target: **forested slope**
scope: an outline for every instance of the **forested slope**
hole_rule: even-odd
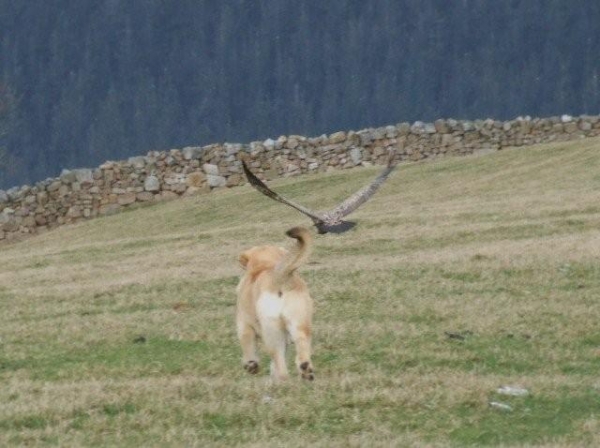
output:
[[[286,134],[317,135],[334,131],[445,117],[506,119],[521,115],[597,114],[600,109],[600,3],[593,1],[536,0],[491,2],[482,0],[443,1],[437,0],[350,0],[342,2],[263,0],[186,1],[138,0],[123,2],[112,0],[0,0],[0,188],[36,181],[67,168],[98,165],[101,161],[145,153],[150,150],[227,141],[248,141]]]

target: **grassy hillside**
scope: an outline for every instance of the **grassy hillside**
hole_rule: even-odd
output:
[[[258,377],[244,373],[234,329],[235,287],[240,271],[235,258],[242,249],[261,243],[290,244],[283,232],[293,225],[310,222],[298,213],[260,195],[249,186],[152,206],[63,228],[16,244],[0,246],[0,446],[291,446],[600,446],[600,262],[600,139],[584,141],[503,151],[489,156],[448,159],[400,166],[380,192],[353,215],[359,225],[348,234],[317,236],[315,252],[302,272],[316,301],[314,360],[317,381],[308,385],[295,378],[280,386],[270,385],[265,368]],[[272,182],[276,190],[307,205],[327,207],[368,181],[379,169],[372,168]],[[530,394],[521,398],[501,395],[496,390],[503,385],[526,387]],[[508,405],[510,411],[491,406],[490,401]]]

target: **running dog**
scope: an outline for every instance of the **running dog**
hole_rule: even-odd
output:
[[[271,358],[271,375],[277,381],[285,380],[288,376],[285,357],[287,341],[291,339],[296,347],[295,363],[302,378],[311,381],[315,378],[311,361],[311,330],[313,310],[313,302],[306,284],[300,277],[296,270],[308,259],[312,246],[312,236],[306,228],[294,227],[286,232],[287,236],[297,240],[295,247],[289,251],[280,247],[269,245],[253,247],[239,254],[239,262],[245,271],[237,287],[238,296],[236,317],[237,331],[243,354],[243,367],[251,374],[258,374],[257,338],[261,338],[265,348]]]

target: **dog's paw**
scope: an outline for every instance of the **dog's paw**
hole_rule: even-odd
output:
[[[252,361],[248,361],[244,366],[244,369],[250,373],[251,374],[257,374],[259,371],[259,365],[257,361],[251,360]]]
[[[307,361],[300,364],[301,378],[310,381],[314,381],[314,374],[312,366],[309,361]]]

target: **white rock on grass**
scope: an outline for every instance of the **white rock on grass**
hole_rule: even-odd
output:
[[[498,388],[496,392],[499,394],[511,396],[525,396],[529,395],[529,391],[527,389],[517,386],[502,386]]]
[[[492,407],[492,408],[503,411],[509,412],[513,410],[513,408],[509,405],[504,403],[493,401],[488,404]]]

